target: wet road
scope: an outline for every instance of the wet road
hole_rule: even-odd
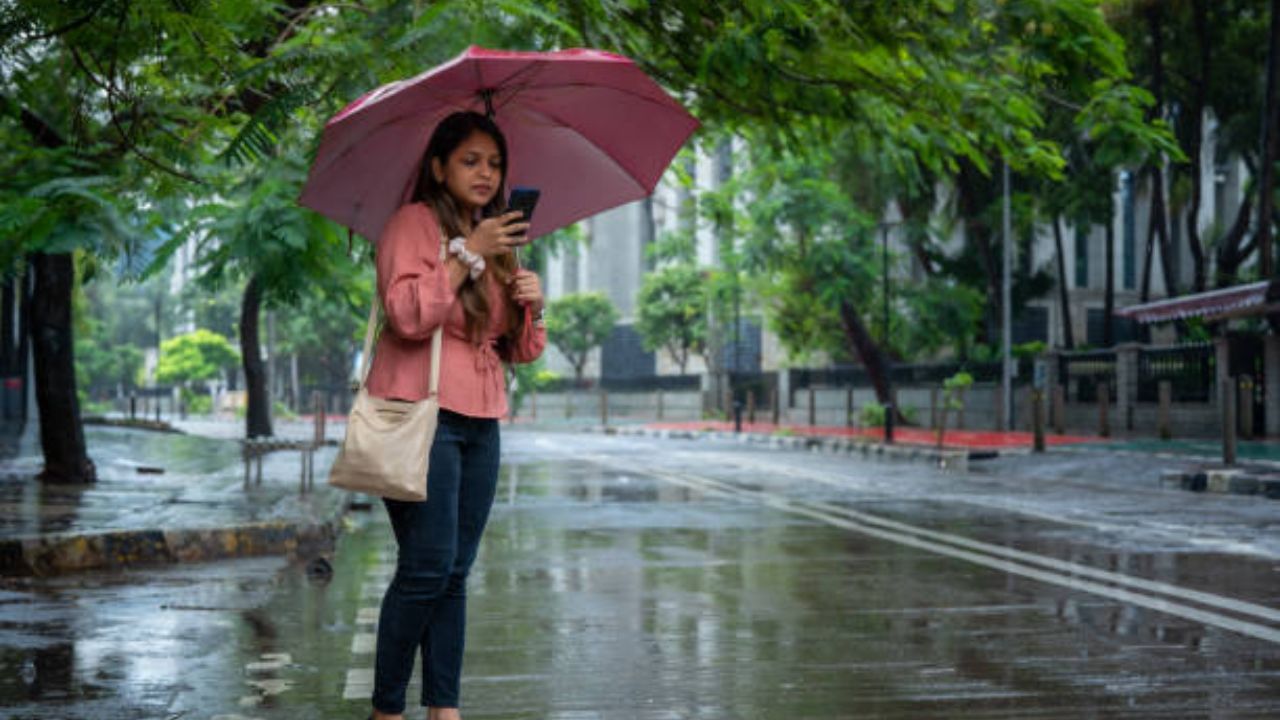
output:
[[[1211,497],[1157,488],[1151,460],[1061,453],[1003,460],[965,475],[823,455],[705,442],[508,432],[500,494],[472,581],[465,700],[466,718],[634,719],[803,718],[1275,718],[1280,710],[1280,503],[1233,496]],[[266,559],[26,582],[5,581],[0,596],[0,718],[361,718],[366,712],[376,607],[395,555],[381,511],[357,517],[336,552],[332,579],[308,578],[302,564]]]

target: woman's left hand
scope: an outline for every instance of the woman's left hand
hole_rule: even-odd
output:
[[[539,277],[531,271],[522,268],[516,271],[510,285],[513,299],[518,303],[528,307],[535,315],[543,310],[544,300]]]

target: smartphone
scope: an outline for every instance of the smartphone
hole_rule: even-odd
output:
[[[540,196],[540,189],[522,186],[514,186],[507,205],[507,212],[520,211],[523,215],[523,222],[530,222]]]

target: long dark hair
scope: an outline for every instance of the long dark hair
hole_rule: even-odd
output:
[[[433,210],[447,234],[444,240],[463,234],[462,209],[443,183],[437,181],[432,169],[433,160],[437,160],[445,167],[450,156],[472,133],[482,132],[494,140],[501,158],[501,178],[493,199],[478,212],[481,218],[499,215],[505,210],[505,196],[508,156],[506,140],[498,125],[489,117],[475,112],[464,111],[449,115],[436,126],[424,153],[412,201],[424,203]],[[488,297],[482,282],[473,282],[467,279],[458,292],[464,310],[468,335],[476,342],[480,342],[490,311]],[[507,252],[487,260],[487,269],[503,287],[518,268],[513,253]],[[513,341],[520,324],[519,306],[507,298],[510,324],[503,334],[506,341]]]

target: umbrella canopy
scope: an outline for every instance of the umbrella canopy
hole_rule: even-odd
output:
[[[379,87],[350,104],[326,123],[318,152],[299,202],[375,241],[394,210],[410,200],[424,150],[438,121],[459,110],[490,112],[508,140],[507,185],[537,186],[543,193],[529,233],[534,237],[622,204],[647,197],[680,147],[699,123],[627,57],[595,50],[575,49],[547,53],[498,51],[473,46],[452,61],[418,76]]]

